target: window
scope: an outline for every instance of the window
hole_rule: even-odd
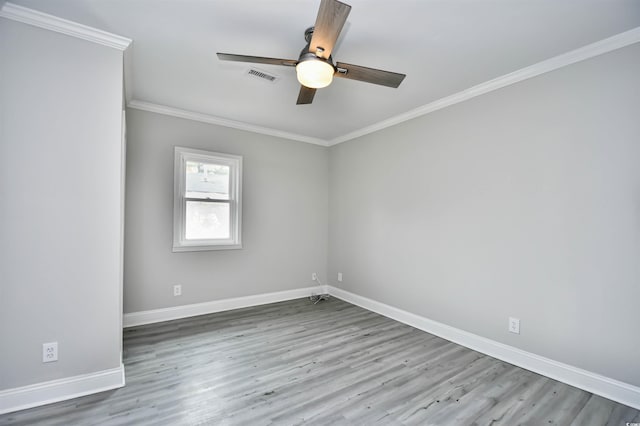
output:
[[[241,191],[242,157],[179,147],[175,147],[174,180],[174,228],[173,251],[191,251],[233,249],[241,249]]]

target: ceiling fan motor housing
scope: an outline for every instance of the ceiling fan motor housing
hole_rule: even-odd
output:
[[[302,51],[299,57],[298,62],[299,63],[312,60],[317,61],[324,62],[330,65],[336,70],[336,68],[333,62],[333,58],[330,55],[328,59],[326,59],[318,56],[314,53],[308,51],[308,46],[302,50]]]
[[[304,61],[311,60],[320,60],[329,64],[335,69],[332,56],[330,55],[327,59],[319,55],[324,51],[320,46],[318,52],[310,52],[310,45],[313,35],[315,27],[311,26],[305,30],[305,39],[307,43],[300,53],[298,61],[299,63]]]

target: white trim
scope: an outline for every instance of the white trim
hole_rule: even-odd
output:
[[[129,327],[160,322],[219,312],[295,299],[309,296],[313,293],[322,293],[322,287],[316,286],[263,294],[240,297],[187,305],[136,312],[124,314],[124,328]]]
[[[324,146],[327,146],[327,141],[318,138],[291,133],[275,129],[259,126],[215,116],[207,114],[199,113],[171,107],[133,99],[126,105],[131,108],[170,116],[217,125],[271,136]]]
[[[3,414],[75,398],[122,387],[125,385],[124,367],[122,364],[115,368],[66,378],[0,391],[0,414]]]
[[[124,309],[124,253],[125,219],[126,184],[126,111],[123,107],[122,111],[121,132],[121,144],[120,183],[120,220],[119,261],[118,286],[119,300],[118,316],[119,322],[119,337],[120,363],[123,364],[123,335],[122,331],[123,325],[123,321],[122,317]]]
[[[176,253],[187,252],[206,251],[229,250],[239,250],[243,249],[242,244],[221,244],[199,245],[175,245],[175,242],[172,248],[172,252]],[[240,230],[237,231],[240,232]]]
[[[501,343],[474,334],[385,304],[329,285],[329,294],[335,297],[427,332],[493,357],[584,390],[635,408],[640,410],[640,388],[605,376],[547,358]]]
[[[173,252],[238,249],[242,249],[241,235],[242,223],[242,156],[175,146],[174,151],[174,203],[173,226]],[[186,203],[185,199],[186,187],[186,161],[196,161],[211,164],[229,166],[229,182],[228,195],[230,236],[226,239],[210,239],[190,240],[186,239]]]
[[[640,42],[640,26],[630,30],[546,60],[485,82],[449,96],[437,100],[391,118],[332,139],[327,144],[331,146],[402,123],[407,121],[496,90],[587,59],[597,56]]]
[[[64,19],[8,2],[0,9],[0,17],[9,19],[53,31],[96,43],[120,50],[126,50],[133,40],[81,24]]]

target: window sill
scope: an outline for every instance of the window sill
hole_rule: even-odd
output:
[[[242,249],[242,244],[235,244],[233,245],[212,245],[196,246],[198,245],[190,246],[173,246],[172,252],[181,252],[204,251],[230,250]]]

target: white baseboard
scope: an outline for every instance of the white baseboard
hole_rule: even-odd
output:
[[[328,286],[328,292],[332,296],[427,332],[493,357],[573,386],[640,410],[640,387],[626,383],[544,357],[467,332],[385,304],[332,286]]]
[[[120,364],[120,367],[82,375],[45,382],[27,386],[0,391],[0,414],[3,414],[75,398],[122,387],[125,385],[124,366]]]
[[[234,298],[218,300],[208,302],[165,308],[124,314],[123,321],[124,328],[135,326],[160,322],[189,317],[236,309],[277,302],[310,296],[313,292],[318,293],[325,292],[322,286],[317,286],[270,293]]]

